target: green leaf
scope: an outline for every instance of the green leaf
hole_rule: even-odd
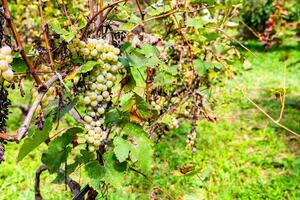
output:
[[[115,137],[113,142],[115,147],[114,146],[114,151],[116,156],[119,161],[119,162],[123,162],[128,158],[129,152],[131,148],[131,146],[127,141],[120,137]]]
[[[67,113],[77,104],[78,100],[78,98],[73,99],[69,104],[68,104],[63,107],[59,112],[59,119],[60,119]],[[54,119],[56,121],[58,120],[57,115],[53,115],[55,116]]]
[[[103,156],[104,158],[105,176],[104,180],[108,183],[116,187],[120,187],[123,183],[124,182],[124,178],[125,172],[127,168],[127,164],[126,162],[120,163],[117,159],[114,153],[115,152],[106,152]]]
[[[53,20],[51,24],[50,22],[50,26],[55,33],[62,35],[62,34],[66,34],[68,32],[62,28],[60,24],[61,24],[58,20],[54,20],[54,22]]]
[[[12,67],[14,72],[23,73],[27,71],[27,66],[23,59],[21,58],[14,58],[13,60]]]
[[[118,110],[116,109],[112,109],[108,111],[105,115],[105,124],[109,125],[118,124],[116,123],[120,122],[121,118],[121,116]]]
[[[69,145],[71,144],[72,140],[72,138],[75,134],[80,133],[84,130],[83,129],[79,127],[72,127],[67,130],[60,136],[56,138],[52,141],[50,142],[47,150],[43,153],[42,157],[42,161],[46,166],[47,164],[50,173],[52,173],[58,171],[62,163],[66,161],[68,154],[71,150],[72,149]]]
[[[83,149],[80,150],[80,155],[78,155],[75,157],[75,161],[67,166],[67,174],[70,174],[74,172],[78,166],[82,164],[86,164],[91,161],[95,159],[95,154],[93,152]]]
[[[215,40],[219,37],[219,33],[217,32],[204,32],[203,35],[207,40],[207,41],[211,41]]]
[[[189,123],[185,123],[181,124],[178,128],[172,130],[170,134],[173,135],[182,135],[190,133],[190,132],[192,128],[191,124]]]
[[[125,57],[119,57],[118,59],[122,64],[126,70],[129,70],[130,66],[128,59]]]
[[[75,38],[76,33],[71,31],[72,32],[66,32],[66,34],[62,35],[62,38],[67,42],[71,42],[69,41],[73,40],[74,36]]]
[[[177,81],[177,78],[170,74],[164,71],[161,71],[157,73],[154,79],[158,87],[159,86],[170,86],[175,82]]]
[[[146,56],[147,57],[154,56],[159,57],[160,53],[158,49],[156,47],[149,44],[147,44],[143,46],[140,50],[140,52]]]
[[[193,27],[197,29],[201,28],[203,25],[203,21],[199,18],[190,18],[188,19],[186,25],[187,23],[187,26]]]
[[[207,66],[202,60],[198,59],[197,58],[194,62],[195,71],[198,75],[203,76],[205,75],[207,70]]]
[[[79,30],[83,28],[87,25],[87,22],[83,15],[80,15],[78,18],[78,28],[77,26],[78,30]]]
[[[132,66],[139,67],[146,66],[145,64],[146,59],[145,55],[141,53],[136,49],[132,50],[129,55],[127,52],[127,58],[129,62]]]
[[[106,173],[105,169],[104,167],[100,165],[98,160],[96,160],[89,163],[85,166],[85,169],[89,178],[91,179],[91,184],[95,189],[99,189],[100,187],[100,182],[104,177]]]
[[[152,117],[152,115],[150,107],[148,103],[144,101],[142,101],[138,103],[137,106],[137,110],[139,114],[142,117],[140,118],[147,119],[148,119]]]
[[[136,85],[136,82],[131,73],[128,73],[126,79],[127,77],[126,85],[124,87],[124,91],[127,92],[133,90]]]
[[[79,73],[86,73],[92,70],[98,63],[95,61],[88,61],[80,67]]]
[[[120,48],[120,50],[126,52],[130,52],[128,51],[132,49],[132,45],[131,42],[126,42],[122,44]]]
[[[21,147],[17,158],[17,161],[20,161],[27,155],[41,144],[48,138],[49,134],[49,133],[52,129],[52,124],[53,126],[52,119],[52,118],[48,117],[44,123],[43,129],[41,130],[36,126],[34,126],[30,129],[29,130],[28,136],[24,141],[24,142]]]
[[[151,142],[144,134],[134,135],[134,141],[136,144],[137,145],[133,145],[133,147],[131,151],[130,156],[133,161],[136,160],[137,162],[137,164],[142,171],[147,172],[149,169],[152,162],[153,150],[151,146]]]
[[[147,138],[147,134],[140,125],[138,125],[134,123],[127,123],[124,127],[123,131],[127,135],[132,137],[133,139],[132,147],[130,153],[130,157],[133,162],[137,162],[137,164],[142,171],[146,172],[149,168],[152,161],[153,151],[151,141]]]

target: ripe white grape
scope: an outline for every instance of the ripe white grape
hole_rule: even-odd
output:
[[[91,100],[87,95],[84,99],[84,103],[86,104],[90,104],[91,102]]]
[[[103,97],[106,98],[109,96],[109,92],[108,91],[104,91],[102,94]]]
[[[85,117],[84,115],[84,119],[87,123],[91,123],[93,121],[92,117],[88,116],[87,114]]]
[[[102,107],[99,107],[97,110],[100,115],[104,113],[105,111],[106,110]]]
[[[103,75],[99,75],[97,78],[97,82],[101,83],[105,82],[105,79]]]
[[[99,102],[103,101],[103,96],[102,95],[98,95],[97,98],[98,103]]]
[[[113,82],[111,81],[107,81],[106,84],[107,87],[110,88],[113,86]]]
[[[10,47],[8,46],[3,46],[0,50],[1,53],[5,55],[11,55],[12,51]]]
[[[98,53],[96,49],[93,49],[91,52],[91,56],[95,56],[93,57],[97,56]]]
[[[88,134],[90,137],[94,137],[95,133],[95,131],[94,130],[90,130],[89,129]]]
[[[10,64],[13,62],[13,57],[11,55],[7,55],[6,58],[7,63]]]
[[[5,71],[9,68],[8,63],[6,60],[0,60],[0,71]]]
[[[10,69],[5,70],[7,71],[2,72],[2,75],[4,79],[8,81],[12,81],[14,76],[14,74],[12,70]]]
[[[96,107],[98,103],[97,101],[92,101],[91,104],[92,107]]]
[[[6,60],[6,55],[1,53],[0,54],[0,60]]]

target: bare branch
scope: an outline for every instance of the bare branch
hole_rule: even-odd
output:
[[[110,4],[109,4],[101,9],[89,20],[82,33],[81,39],[83,39],[85,36],[87,32],[89,27],[97,17],[97,16],[101,14],[107,9],[113,7],[118,4],[124,2],[128,0],[119,0],[114,2]]]
[[[51,48],[49,42],[47,30],[43,15],[42,4],[42,0],[38,0],[39,6],[39,13],[41,20],[41,27],[44,38],[46,49],[47,49],[50,62],[50,66],[52,70],[54,63],[51,51]]]

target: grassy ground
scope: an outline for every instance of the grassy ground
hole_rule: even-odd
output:
[[[234,79],[226,82],[224,87],[219,87],[214,90],[215,113],[218,117],[218,123],[213,123],[202,121],[197,125],[197,150],[194,154],[185,149],[185,143],[186,135],[175,132],[168,134],[155,148],[156,153],[162,155],[155,160],[151,176],[156,185],[174,197],[188,200],[211,199],[300,199],[300,144],[293,135],[272,123],[245,98],[238,88],[243,88],[247,94],[252,99],[275,119],[279,116],[281,105],[275,94],[283,88],[284,78],[287,86],[286,103],[281,123],[300,134],[300,53],[294,46],[263,52],[260,47],[252,46],[258,56],[257,59],[246,52],[246,54],[252,66]],[[0,199],[33,199],[34,194],[33,187],[34,173],[40,164],[40,155],[37,150],[18,165],[15,161],[18,150],[17,146],[7,145],[6,162],[0,166]],[[126,186],[110,192],[109,199],[147,199],[157,191],[141,176],[130,179],[135,174],[129,174]],[[63,186],[49,184],[53,178],[46,173],[43,177],[43,193],[46,199],[69,199],[70,197]],[[190,172],[183,174],[184,169]],[[10,123],[17,123],[12,120]]]

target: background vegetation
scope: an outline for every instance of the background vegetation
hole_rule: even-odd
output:
[[[113,110],[121,83],[115,87],[111,106],[106,110],[123,119],[122,123],[109,115],[104,116],[121,130],[121,135],[113,134],[109,140],[104,141],[106,153],[101,152],[95,160],[101,162],[99,155],[113,155],[102,164],[107,171],[105,176],[99,175],[99,167],[89,168],[94,161],[86,154],[87,162],[82,162],[75,166],[74,171],[68,169],[82,150],[88,150],[82,133],[78,133],[79,146],[73,148],[68,155],[68,159],[52,159],[49,166],[64,169],[70,177],[83,187],[88,184],[94,187],[98,192],[97,199],[181,199],[189,200],[200,199],[300,199],[300,164],[299,149],[300,117],[299,113],[300,79],[299,11],[300,7],[298,1],[193,1],[189,2],[189,8],[202,11],[192,14],[185,11],[184,4],[178,4],[180,13],[172,14],[172,3],[164,2],[162,8],[157,1],[135,1],[116,6],[104,23],[122,23],[114,30],[121,29],[125,34],[150,35],[146,42],[139,38],[137,46],[133,45],[137,37],[127,38],[119,41],[110,40],[122,50],[120,56],[128,63],[124,77],[118,77],[119,82],[131,76],[120,99],[120,108]],[[49,164],[49,160],[45,162],[45,152],[49,152],[51,144],[47,140],[39,145],[32,143],[35,148],[29,152],[25,142],[39,131],[35,129],[19,146],[10,141],[0,140],[5,146],[5,161],[0,164],[0,199],[34,199],[36,194],[34,186],[36,170],[43,164]],[[70,66],[86,67],[86,60],[77,60],[69,54],[64,54],[69,43],[77,37],[75,33],[82,33],[90,18],[90,9],[86,2],[58,1],[43,1],[44,18],[49,27],[48,33],[56,69],[60,74]],[[40,3],[30,3],[31,12],[19,12],[29,5],[27,0],[8,3],[29,56],[37,67],[48,59],[47,48],[41,38],[41,22],[38,10]],[[14,52],[14,62],[15,82],[21,78],[25,96],[20,97],[20,86],[13,87],[5,81],[12,104],[5,129],[8,135],[14,135],[23,123],[24,115],[20,106],[26,109],[28,103],[32,102],[33,87],[37,88],[28,74],[22,78],[27,69],[18,52]],[[205,98],[201,98],[202,113],[195,120],[194,109],[199,102],[188,99],[188,103],[161,120],[154,113],[167,113],[171,107],[166,100],[160,109],[151,108],[147,100],[146,83],[141,77],[148,77],[146,62],[156,70],[150,90],[151,98],[174,96],[173,89],[177,87],[187,91],[191,90],[202,93]],[[73,195],[64,183],[64,174],[50,170],[41,175],[41,193],[45,199],[72,199]],[[133,140],[138,128],[142,127],[142,142],[151,131],[151,124],[159,124],[151,137],[151,142],[141,143],[141,156],[135,162],[129,153],[121,163],[120,157],[126,149],[121,148],[121,153],[116,150],[115,138],[121,138],[136,145]],[[80,124],[67,114],[60,122],[60,130],[51,131],[49,137],[52,141],[66,135],[65,129]],[[67,106],[76,97],[78,101],[75,107],[82,116],[86,113],[80,94],[64,95]],[[140,15],[138,3],[147,14],[145,19],[156,18],[139,30]],[[137,110],[142,113],[124,110],[127,104],[148,105],[146,109]],[[47,120],[47,112],[57,109],[57,96],[53,103],[43,109],[43,120]],[[87,36],[97,38],[105,36],[95,34],[93,24],[87,32]],[[60,7],[64,2],[66,5],[71,25]],[[149,44],[160,52],[156,55],[152,50],[140,48]],[[133,103],[128,101],[133,93],[142,99]],[[92,76],[89,72],[79,74],[83,78],[88,78]],[[142,149],[150,144],[152,153],[148,156],[149,151]],[[126,124],[135,124],[130,129],[126,133]],[[33,124],[40,122],[37,112]],[[191,78],[191,69],[195,70],[195,79]],[[68,80],[64,79],[68,86],[75,87]],[[269,119],[263,112],[269,114],[276,122]],[[150,43],[158,37],[162,42]],[[126,170],[119,169],[126,163]],[[105,130],[111,128],[106,123]],[[75,145],[70,142],[65,147]],[[151,57],[143,54],[145,50]],[[125,40],[132,41],[131,46]],[[194,96],[193,92],[185,96]],[[59,51],[55,52],[55,46]]]

